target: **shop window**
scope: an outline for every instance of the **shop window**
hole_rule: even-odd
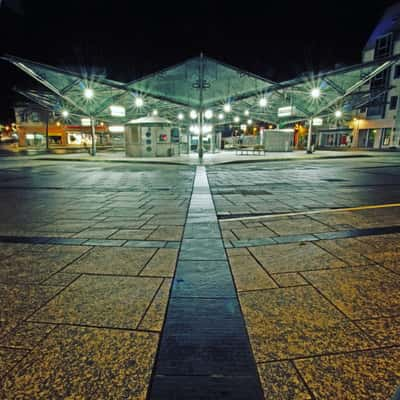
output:
[[[60,145],[61,143],[61,136],[49,136],[49,144]]]
[[[383,128],[382,131],[382,145],[385,146],[389,146],[390,142],[390,140],[392,129],[390,128]]]
[[[35,133],[27,133],[25,137],[26,146],[30,146],[35,147],[43,146],[45,143],[45,138],[43,135]]]
[[[389,105],[390,110],[395,110],[397,109],[398,97],[399,96],[391,96],[390,101],[390,107]]]

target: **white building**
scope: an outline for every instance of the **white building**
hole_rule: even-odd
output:
[[[361,108],[352,124],[353,132],[353,147],[383,149],[393,147],[400,147],[400,63],[375,77],[364,90],[370,90],[373,101],[367,107]],[[400,54],[400,2],[387,9],[376,27],[372,33],[362,53],[362,61],[367,62],[377,60],[383,60],[388,57]]]

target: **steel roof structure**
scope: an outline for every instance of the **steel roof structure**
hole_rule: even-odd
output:
[[[339,109],[344,113],[348,113],[374,100],[366,84],[376,76],[398,62],[399,56],[388,59],[366,63],[315,74],[304,75],[292,80],[278,83],[202,55],[128,83],[114,81],[101,76],[74,72],[13,56],[2,57],[42,84],[43,90],[15,90],[50,111],[61,114],[64,109],[68,111],[70,121],[82,117],[88,117],[114,124],[124,124],[131,120],[149,115],[156,109],[159,116],[169,119],[178,126],[187,126],[192,123],[189,117],[190,110],[195,110],[202,116],[207,108],[213,110],[213,116],[210,122],[215,125],[226,123],[238,122],[238,117],[245,122],[250,119],[255,122],[273,123],[282,126],[299,121],[310,120],[316,117],[333,117],[335,111]],[[110,114],[110,105],[117,105],[125,108],[125,116],[115,117]],[[231,104],[232,111],[225,114],[223,120],[218,120],[218,114],[223,112],[223,105]],[[283,107],[289,107],[291,111],[288,116],[278,117],[278,110]],[[91,88],[94,94],[92,99],[88,99],[83,95],[86,88]],[[310,92],[317,89],[320,95],[313,98]],[[139,107],[135,100],[139,97],[144,101]],[[260,98],[264,99],[264,107],[260,106]]]

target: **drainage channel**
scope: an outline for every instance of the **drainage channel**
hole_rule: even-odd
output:
[[[149,400],[207,399],[260,400],[264,398],[232,276],[225,252],[205,169],[202,165],[196,168],[196,175],[180,253],[157,357],[148,398]]]

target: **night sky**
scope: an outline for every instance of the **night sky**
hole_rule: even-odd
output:
[[[289,1],[281,0],[257,2],[243,1],[187,1],[179,4],[166,1],[76,0],[0,0],[0,54],[10,54],[66,68],[84,68],[106,73],[109,78],[126,81],[182,61],[203,51],[206,55],[274,80],[286,80],[308,70],[317,71],[332,68],[337,64],[352,64],[360,62],[363,47],[386,7],[397,2],[388,0],[350,1]],[[11,90],[12,86],[32,87],[33,81],[11,65],[0,61],[0,122],[12,122],[11,106],[18,97]]]

